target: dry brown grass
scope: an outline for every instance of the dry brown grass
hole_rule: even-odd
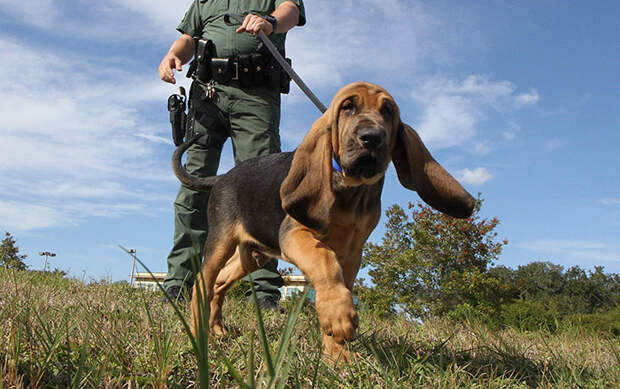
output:
[[[133,388],[138,387],[194,387],[197,381],[197,361],[185,332],[170,306],[161,302],[160,295],[130,288],[125,284],[96,283],[87,285],[77,280],[70,280],[39,273],[17,272],[0,269],[0,388],[45,387]],[[620,387],[620,348],[618,339],[568,328],[553,335],[542,332],[523,332],[510,329],[495,331],[480,323],[458,323],[439,321],[420,325],[400,319],[387,321],[375,318],[368,312],[361,312],[360,334],[350,347],[359,354],[350,364],[334,366],[320,359],[318,354],[320,345],[316,315],[311,305],[305,305],[299,316],[292,340],[294,348],[284,363],[289,369],[282,369],[284,387],[403,388],[414,387],[451,388],[456,387],[479,388],[522,387],[611,388]],[[251,353],[254,366],[255,386],[264,386],[266,361],[261,349],[256,315],[245,300],[229,299],[223,312],[231,335],[210,344],[209,383],[211,387],[239,387],[226,365],[227,360],[248,383],[251,369],[248,358]],[[276,351],[288,316],[270,312],[265,314],[264,325],[270,349]],[[215,356],[218,348],[225,357]]]

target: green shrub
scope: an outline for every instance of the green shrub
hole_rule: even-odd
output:
[[[552,300],[536,300],[520,299],[510,304],[504,305],[500,314],[504,325],[527,331],[544,330],[551,332],[555,332],[558,328],[558,315],[557,304]]]
[[[613,309],[604,313],[590,314],[578,314],[572,315],[566,318],[566,321],[572,325],[585,329],[597,332],[602,332],[609,333],[617,337],[620,336],[620,306],[617,306]]]

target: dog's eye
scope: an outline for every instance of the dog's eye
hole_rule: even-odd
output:
[[[350,100],[347,100],[342,104],[341,109],[342,111],[346,111],[348,113],[352,113],[355,111],[356,107],[355,103],[353,100],[349,99]]]
[[[387,102],[383,104],[380,110],[382,115],[385,117],[392,117],[394,113],[394,108],[392,104]]]

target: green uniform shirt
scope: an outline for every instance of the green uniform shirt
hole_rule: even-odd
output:
[[[306,21],[303,0],[200,0],[200,18],[197,17],[195,3],[193,2],[177,29],[182,33],[212,41],[217,51],[211,55],[222,58],[240,54],[247,54],[255,52],[260,42],[259,38],[249,33],[238,34],[235,31],[238,26],[227,26],[224,21],[224,15],[228,13],[241,15],[249,13],[270,14],[281,4],[286,1],[291,1],[298,6],[300,13],[298,26],[304,25]],[[272,34],[268,36],[278,49],[283,50],[286,36],[285,34]]]

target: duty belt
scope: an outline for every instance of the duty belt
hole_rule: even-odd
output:
[[[230,66],[230,65],[234,66],[231,68],[234,69],[230,78],[230,80],[236,81],[239,80],[239,63],[237,59],[232,57],[232,61],[230,58],[212,58],[212,62],[219,63],[219,62],[226,63]],[[222,76],[225,71],[221,68],[217,67],[217,72],[218,76]],[[243,70],[246,72],[250,70],[247,67]],[[213,71],[213,67],[212,65],[212,69]]]
[[[242,86],[258,86],[266,84],[269,80],[269,72],[274,69],[269,58],[259,53],[246,54],[226,58],[211,58],[210,63],[211,77],[217,82],[225,84],[231,81],[239,81]]]
[[[327,109],[323,103],[319,100],[293,69],[290,62],[281,55],[278,50],[263,31],[259,29],[258,34],[259,38],[287,75],[290,83],[291,78],[310,99],[320,111],[323,114]],[[224,19],[225,23],[230,26],[237,24],[242,24],[244,19],[245,15],[229,14],[225,14]]]

